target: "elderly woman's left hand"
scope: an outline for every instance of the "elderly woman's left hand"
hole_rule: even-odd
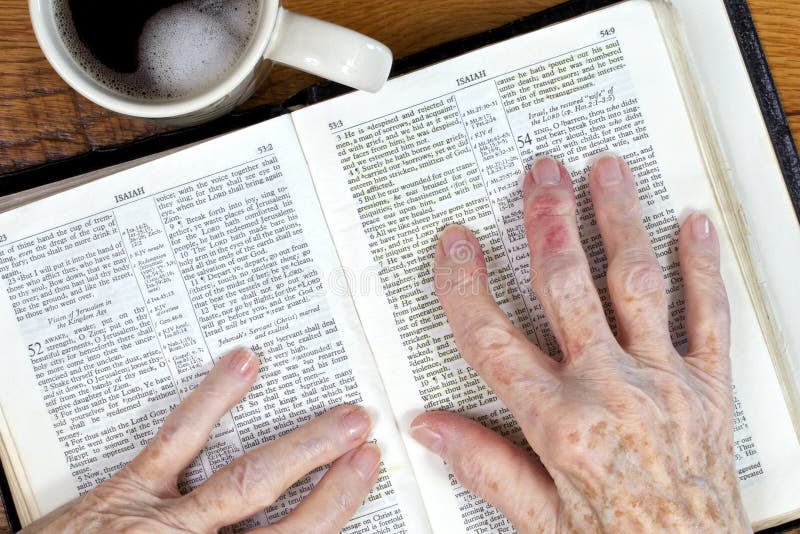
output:
[[[81,498],[60,508],[24,529],[23,534],[46,532],[117,533],[216,532],[220,528],[247,518],[270,505],[293,483],[318,466],[334,463],[318,485],[291,513],[275,524],[255,530],[258,534],[289,532],[339,532],[358,508],[377,479],[380,457],[378,447],[365,443],[370,427],[369,417],[357,406],[338,407],[292,432],[242,456],[218,471],[196,490],[182,497],[177,488],[178,478],[204,446],[215,423],[247,393],[257,377],[258,359],[252,351],[240,349],[222,359],[189,397],[174,410],[150,444],[129,465]]]

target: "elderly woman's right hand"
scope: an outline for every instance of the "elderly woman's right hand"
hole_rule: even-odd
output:
[[[733,409],[729,356],[729,308],[719,270],[719,240],[708,218],[700,214],[690,217],[681,230],[679,249],[685,284],[689,353],[683,357],[673,348],[667,324],[667,301],[662,272],[643,225],[635,179],[623,161],[609,156],[600,158],[589,175],[596,216],[608,257],[608,284],[620,334],[615,338],[608,324],[577,232],[574,193],[569,171],[552,159],[539,159],[524,183],[525,218],[531,254],[532,285],[561,347],[564,360],[556,362],[527,339],[493,300],[487,284],[487,270],[479,243],[467,229],[456,225],[443,231],[436,253],[435,286],[462,355],[513,412],[538,459],[470,420],[445,412],[421,414],[412,424],[411,435],[448,462],[463,485],[500,508],[521,532],[743,532],[751,530],[740,498],[733,456]]]

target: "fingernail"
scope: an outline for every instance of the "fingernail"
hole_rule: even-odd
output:
[[[547,156],[539,158],[535,161],[530,173],[535,183],[539,185],[554,185],[560,183],[561,179],[561,169],[558,163],[554,158]]]
[[[234,374],[238,374],[243,376],[248,375],[255,363],[256,359],[255,353],[251,350],[246,348],[242,348],[235,351],[229,358],[227,363],[228,367],[228,370]]]
[[[413,438],[419,442],[425,447],[436,454],[441,455],[444,448],[444,442],[442,436],[438,433],[426,426],[422,425],[411,427],[410,432]]]
[[[355,408],[344,416],[344,423],[347,433],[347,437],[351,440],[362,439],[367,436],[370,426],[370,420],[364,411],[358,408]]]
[[[705,240],[709,238],[711,234],[711,224],[709,219],[706,215],[702,214],[697,214],[692,222],[692,228],[696,239],[701,240]]]
[[[378,469],[380,464],[380,452],[377,446],[370,444],[365,444],[359,448],[350,460],[350,463],[363,479],[370,479]]]
[[[441,243],[445,256],[451,259],[464,263],[475,258],[477,254],[473,241],[465,228],[459,225],[450,225],[441,233]]]
[[[594,168],[599,184],[603,186],[612,186],[622,182],[624,178],[619,159],[615,155],[608,154],[600,157],[595,163]]]

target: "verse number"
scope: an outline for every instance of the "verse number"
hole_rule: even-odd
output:
[[[615,27],[611,27],[606,29],[602,29],[600,32],[600,37],[603,38],[609,38],[615,35],[616,32]]]
[[[257,150],[259,154],[265,154],[272,151],[273,149],[273,145],[271,144],[267,144],[269,145],[263,145],[258,147]]]
[[[526,146],[531,146],[532,144],[532,139],[529,133],[524,136],[521,135],[517,137],[518,148],[519,146],[520,150]]]
[[[41,343],[37,342],[34,343],[29,345],[28,344],[28,348],[29,356],[31,357],[39,355],[41,355],[43,351],[42,352],[42,347]]]
[[[331,130],[335,130],[343,127],[344,125],[342,120],[338,120],[328,124],[329,129]]]

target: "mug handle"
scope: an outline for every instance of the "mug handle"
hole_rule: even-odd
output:
[[[354,88],[376,93],[386,82],[392,65],[392,53],[385,45],[358,32],[327,22],[290,11],[280,6],[272,37],[263,56],[274,61]]]

